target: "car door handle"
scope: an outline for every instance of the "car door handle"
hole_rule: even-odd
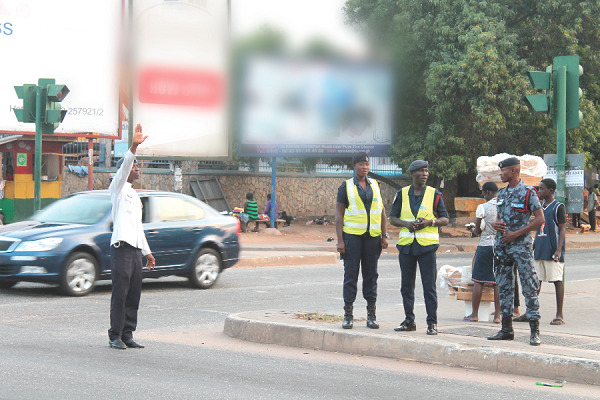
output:
[[[153,235],[155,235],[159,233],[158,231],[148,231],[148,234]]]
[[[199,232],[200,232],[204,229],[202,228],[192,228],[192,231]]]

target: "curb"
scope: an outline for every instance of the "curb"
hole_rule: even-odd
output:
[[[584,359],[522,351],[518,352],[495,348],[489,348],[462,343],[449,343],[434,339],[422,340],[400,336],[370,335],[359,332],[349,332],[307,325],[303,326],[245,318],[242,313],[229,315],[225,320],[224,333],[230,337],[253,342],[364,355],[446,365],[453,367],[472,368],[486,371],[529,376],[553,380],[563,380],[585,384],[600,385],[600,362]],[[282,314],[282,312],[272,311],[264,314]]]
[[[286,266],[312,265],[335,264],[339,263],[336,253],[322,252],[318,252],[322,254],[305,256],[303,255],[289,255],[266,257],[246,258],[242,258],[235,264],[234,268],[248,268],[263,267]]]

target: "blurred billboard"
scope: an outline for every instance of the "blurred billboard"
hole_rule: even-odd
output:
[[[18,99],[13,87],[25,84],[37,84],[39,78],[55,78],[57,83],[66,84],[71,91],[61,104],[68,112],[64,122],[59,125],[56,133],[71,133],[92,132],[104,135],[115,136],[119,134],[119,79],[118,62],[123,0],[60,0],[56,1],[42,0],[0,0],[0,48],[2,52],[2,78],[0,82],[0,133],[35,132],[35,124],[18,123],[12,109],[22,107],[22,101]]]
[[[347,156],[358,151],[366,151],[372,155],[387,155],[392,139],[392,109],[393,91],[391,71],[387,66],[370,62],[353,62],[257,57],[247,60],[241,82],[240,113],[238,123],[240,141],[239,152],[241,156]]]
[[[133,76],[132,88],[133,98],[133,126],[140,122],[149,138],[138,150],[140,155],[183,157],[229,157],[229,148],[227,83],[229,36],[229,0],[133,0],[131,25],[133,55],[131,59]]]

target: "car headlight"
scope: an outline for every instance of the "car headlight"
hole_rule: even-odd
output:
[[[45,251],[49,251],[54,249],[59,246],[63,239],[64,238],[46,238],[41,240],[29,241],[25,241],[20,243],[14,251],[17,252],[22,252]]]

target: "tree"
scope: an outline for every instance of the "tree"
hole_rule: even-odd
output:
[[[579,54],[585,70],[581,85],[587,90],[581,104],[586,117],[580,128],[568,133],[568,152],[589,152],[589,161],[598,162],[600,154],[592,151],[598,147],[598,104],[600,97],[598,82],[600,67],[600,43],[599,0],[586,2],[557,0],[548,2],[532,0],[509,1],[439,0],[347,0],[344,11],[349,22],[362,30],[376,45],[387,48],[395,65],[398,90],[395,141],[392,158],[404,168],[415,158],[429,159],[431,174],[449,179],[474,171],[476,158],[481,155],[492,155],[500,152],[541,155],[555,152],[556,136],[548,119],[530,114],[522,98],[532,90],[524,75],[529,70],[544,70],[556,55]]]

